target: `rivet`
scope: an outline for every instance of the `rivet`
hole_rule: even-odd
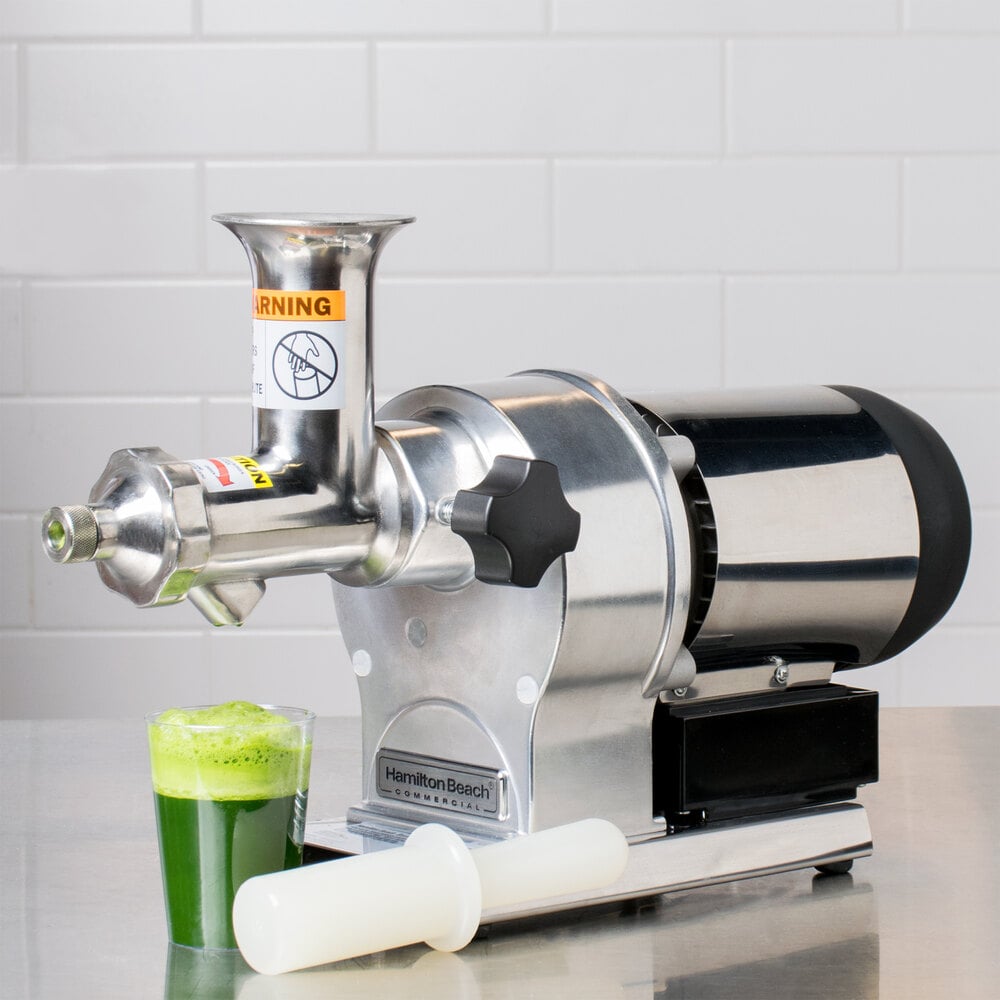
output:
[[[358,649],[352,656],[352,663],[355,674],[359,677],[365,677],[370,674],[373,665],[371,655],[365,649]]]
[[[524,675],[517,680],[516,685],[516,694],[519,701],[525,705],[533,705],[537,701],[539,693],[539,686],[536,680],[529,675]]]

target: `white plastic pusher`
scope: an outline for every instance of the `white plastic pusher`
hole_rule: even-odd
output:
[[[593,818],[470,851],[455,832],[439,824],[417,827],[402,847],[251,878],[240,887],[234,900],[233,919],[236,939],[247,963],[258,972],[271,975],[342,960],[423,941],[441,951],[456,951],[469,943],[476,932],[483,911],[498,906],[600,888],[613,882],[623,874],[628,858],[628,843],[619,829],[608,821]]]

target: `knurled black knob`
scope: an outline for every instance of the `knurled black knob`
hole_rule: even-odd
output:
[[[468,542],[474,554],[476,578],[484,582],[530,588],[537,586],[549,566],[560,556],[575,549],[580,532],[580,515],[569,504],[563,491],[556,465],[544,460],[499,456],[482,482],[473,488],[456,493],[450,528]]]

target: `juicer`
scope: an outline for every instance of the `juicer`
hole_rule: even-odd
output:
[[[252,268],[252,444],[238,454],[183,460],[152,446],[115,451],[85,504],[52,508],[44,517],[42,544],[56,563],[93,561],[103,582],[142,608],[190,601],[214,625],[241,625],[275,576],[324,572],[332,579],[338,622],[356,674],[362,709],[361,801],[342,819],[310,823],[306,840],[339,855],[361,854],[400,844],[422,823],[445,823],[470,846],[481,846],[591,817],[612,821],[629,839],[629,860],[622,878],[602,890],[491,910],[486,922],[807,867],[840,872],[872,851],[871,831],[856,790],[878,779],[877,693],[852,686],[846,671],[884,661],[918,640],[950,607],[963,581],[970,545],[970,508],[959,469],[944,442],[923,419],[875,392],[850,386],[628,393],[575,369],[526,371],[482,385],[422,385],[373,410],[372,319],[374,267],[388,238],[413,219],[400,216],[242,214],[214,217],[243,243]],[[641,343],[634,344],[637,375],[643,373]]]

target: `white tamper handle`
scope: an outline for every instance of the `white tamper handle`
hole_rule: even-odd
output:
[[[628,843],[618,827],[606,820],[593,818],[501,842],[471,851],[480,879],[483,911],[524,902],[571,894],[608,886],[622,875],[628,859]]]
[[[414,830],[403,847],[251,878],[240,887],[234,900],[233,920],[236,939],[247,963],[259,973],[277,974],[421,942],[446,952],[463,948],[474,936],[484,909],[594,889],[614,882],[623,872],[628,858],[628,843],[618,828],[603,819],[590,819],[470,851],[458,836],[447,827],[431,823]]]
[[[448,951],[463,947],[475,934],[481,914],[481,892],[473,858],[459,837],[446,826],[424,825],[413,832],[402,847],[250,878],[239,887],[233,905],[233,922],[236,939],[247,963],[259,973],[275,974],[346,959],[426,940]]]

